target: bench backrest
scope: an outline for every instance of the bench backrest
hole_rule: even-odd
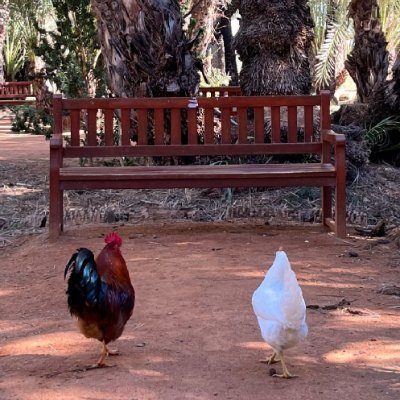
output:
[[[17,99],[29,97],[33,96],[33,85],[31,81],[22,81],[18,82],[8,82],[0,83],[0,98],[7,99]]]
[[[71,135],[70,144],[64,148],[64,157],[81,157],[154,156],[225,155],[288,154],[323,153],[320,137],[321,130],[330,129],[329,92],[322,92],[318,95],[302,96],[242,96],[183,98],[172,98],[64,99],[59,95],[55,95],[53,101],[54,135],[62,135],[63,115],[70,119]],[[281,117],[283,107],[287,112],[286,134],[282,135],[282,124]],[[300,108],[303,118],[301,135],[298,129],[298,112]],[[86,141],[82,143],[82,128],[85,124]],[[115,129],[119,130],[119,142],[115,143]],[[318,119],[317,134],[315,128],[315,115]],[[269,135],[266,141],[266,133],[267,124]],[[235,109],[235,118],[231,115]]]

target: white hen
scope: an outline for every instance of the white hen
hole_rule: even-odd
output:
[[[260,286],[256,289],[252,297],[252,301],[253,309],[257,317],[263,339],[273,348],[273,354],[265,361],[269,364],[278,361],[274,357],[279,356],[282,366],[284,372],[280,375],[274,374],[278,377],[287,378],[295,377],[287,369],[283,356],[283,351],[293,346],[307,336],[308,330],[306,322],[306,306],[303,298],[302,291],[297,281],[296,276],[291,267],[286,253],[280,249],[276,253],[276,257],[273,263]]]

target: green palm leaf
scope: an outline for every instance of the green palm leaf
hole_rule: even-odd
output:
[[[330,82],[335,73],[335,67],[337,60],[338,54],[343,48],[343,44],[351,40],[350,30],[348,24],[349,23],[333,23],[333,22],[328,25],[325,39],[320,48],[317,55],[317,62],[315,66],[315,83],[318,88]]]

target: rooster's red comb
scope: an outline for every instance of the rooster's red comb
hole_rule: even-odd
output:
[[[115,232],[110,232],[112,233],[107,234],[105,238],[105,243],[109,244],[112,243],[116,245],[117,247],[121,247],[122,243],[122,240],[120,236]]]
[[[278,249],[278,251],[283,251],[283,247],[281,244]]]

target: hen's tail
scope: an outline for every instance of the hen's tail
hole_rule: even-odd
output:
[[[104,303],[107,287],[105,283],[100,279],[95,262],[93,253],[88,249],[84,248],[80,248],[72,256],[65,268],[64,275],[64,280],[69,270],[70,273],[67,290],[68,304],[71,314],[82,317],[83,314],[88,308],[95,309],[100,312],[104,312]]]

